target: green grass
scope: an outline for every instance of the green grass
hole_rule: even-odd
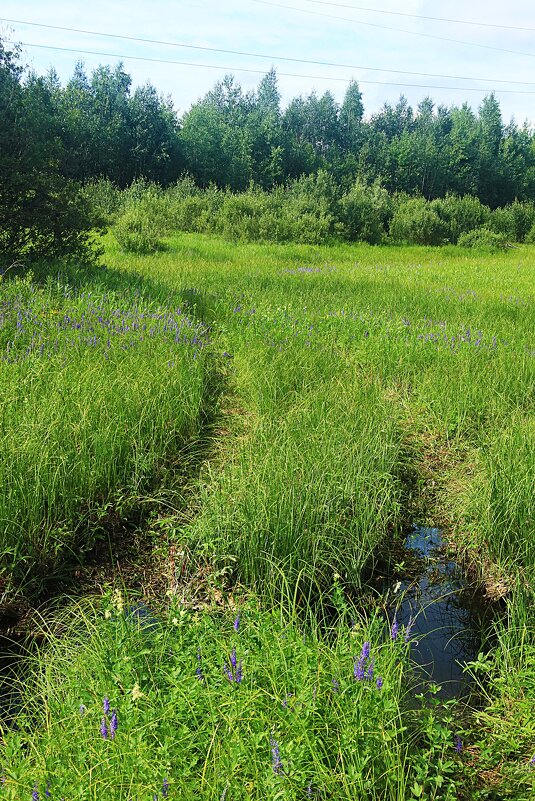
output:
[[[187,555],[185,566],[227,586],[234,581],[253,589],[258,602],[244,631],[250,684],[226,684],[216,657],[232,648],[232,627],[218,615],[185,616],[182,627],[166,622],[149,654],[123,624],[75,612],[88,648],[74,634],[41,654],[37,673],[27,751],[17,756],[7,798],[45,784],[59,764],[83,766],[84,776],[64,767],[62,788],[70,798],[151,798],[168,774],[177,797],[221,798],[229,777],[228,797],[304,798],[309,779],[319,788],[318,798],[447,799],[452,775],[459,798],[528,799],[533,788],[535,739],[530,711],[535,700],[533,546],[534,247],[524,247],[493,256],[447,248],[377,248],[366,246],[231,245],[215,238],[182,234],[170,239],[166,250],[154,256],[125,256],[111,238],[106,242],[108,270],[75,277],[80,288],[66,291],[67,277],[40,289],[31,283],[2,285],[0,340],[11,355],[1,362],[3,397],[0,469],[7,491],[5,563],[23,572],[58,552],[67,560],[80,512],[121,488],[138,495],[164,455],[195,436],[206,404],[206,383],[215,370],[224,389],[212,459],[200,470],[192,509],[167,509],[161,532]],[[484,582],[500,576],[505,614],[495,624],[495,649],[475,664],[489,711],[465,718],[463,765],[448,762],[454,725],[443,726],[445,710],[409,714],[400,677],[407,663],[391,661],[395,650],[377,617],[356,623],[360,639],[371,638],[385,657],[386,692],[356,697],[350,669],[357,650],[343,625],[325,640],[313,626],[306,636],[291,613],[282,630],[269,611],[291,596],[300,610],[313,601],[332,611],[331,591],[357,593],[411,512],[412,481],[423,463],[435,464],[440,486],[423,512],[437,525],[446,524],[451,541]],[[155,337],[123,351],[124,331],[110,348],[87,343],[94,331],[58,327],[57,317],[79,319],[95,304],[134,315],[169,314],[179,305],[208,328],[209,348],[176,344],[162,317]],[[147,726],[131,702],[124,706],[125,740],[103,743],[98,734],[101,696],[125,688],[124,701],[136,681],[122,659],[145,676]],[[283,676],[288,682],[280,692],[312,692],[317,661],[327,665],[318,706],[285,727],[274,702]],[[292,768],[283,782],[271,769],[269,735],[273,729]],[[209,650],[210,692],[204,695],[194,676],[199,638]],[[342,693],[331,693],[334,672],[348,682]],[[91,711],[86,720],[77,718],[80,699]],[[393,734],[392,751],[380,740],[386,730]],[[185,720],[201,721],[193,732]]]
[[[404,700],[410,646],[401,630],[394,642],[387,627],[377,618],[352,622],[344,614],[328,637],[321,638],[316,627],[303,629],[287,605],[284,612],[263,611],[250,601],[241,608],[239,623],[234,623],[238,612],[194,614],[175,607],[151,629],[141,627],[122,597],[116,594],[104,614],[85,603],[61,621],[65,636],[48,648],[24,694],[24,715],[19,716],[19,729],[7,735],[0,762],[4,777],[0,797],[13,801],[29,797],[36,786],[43,797],[47,785],[52,798],[124,800],[162,798],[164,781],[169,783],[169,798],[299,799],[414,798],[454,799],[453,778],[461,763],[455,755],[451,715],[440,721],[424,711],[408,710]],[[118,728],[111,738],[112,709],[117,711]],[[104,714],[104,697],[109,699],[110,712]],[[235,648],[236,668],[231,664]]]
[[[105,291],[105,287],[81,290],[51,281],[44,289],[26,280],[3,284],[0,299],[0,482],[3,490],[0,499],[0,564],[8,599],[20,587],[37,587],[67,559],[73,560],[72,549],[83,549],[90,544],[77,537],[77,530],[96,508],[119,490],[135,496],[167,453],[197,434],[206,378],[206,331],[178,311],[178,300],[163,307],[144,296]]]

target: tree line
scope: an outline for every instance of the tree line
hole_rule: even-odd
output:
[[[414,110],[402,96],[396,105],[385,104],[380,111],[366,118],[359,83],[351,82],[340,104],[330,92],[296,97],[283,109],[275,69],[264,75],[255,91],[244,91],[232,75],[226,76],[181,116],[151,83],[133,89],[131,78],[122,65],[98,67],[88,74],[80,62],[64,87],[53,70],[43,77],[23,70],[17,48],[0,43],[0,249],[13,255],[39,249],[51,254],[83,246],[91,226],[90,211],[76,195],[76,188],[96,178],[106,178],[122,189],[140,177],[167,187],[188,173],[199,188],[214,186],[240,192],[252,185],[268,191],[304,176],[327,172],[338,186],[349,189],[356,180],[367,185],[379,184],[390,193],[405,193],[433,200],[451,195],[473,195],[492,209],[520,200],[535,199],[535,134],[528,124],[504,123],[496,96],[485,96],[476,114],[469,105],[445,107],[425,97]],[[37,230],[35,220],[45,216],[49,223]]]

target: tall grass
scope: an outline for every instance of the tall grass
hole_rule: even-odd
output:
[[[43,797],[81,799],[86,801],[167,798],[238,799],[353,799],[360,797],[397,801],[425,793],[426,798],[454,799],[453,778],[457,768],[452,723],[405,709],[404,698],[410,641],[401,630],[394,641],[389,626],[377,618],[348,620],[344,615],[327,640],[314,627],[303,630],[289,604],[275,612],[263,611],[250,601],[238,611],[215,614],[193,614],[176,608],[163,618],[140,617],[122,596],[116,595],[105,615],[84,603],[60,621],[66,637],[54,641],[41,657],[33,678],[24,691],[23,713],[18,718],[18,729],[8,734],[0,747],[1,798],[11,801],[29,798],[35,789]]]
[[[205,382],[206,329],[190,320],[176,305],[161,306],[144,297],[101,290],[81,291],[57,282],[41,289],[30,280],[2,284],[0,303],[0,481],[3,490],[0,499],[0,567],[12,593],[18,582],[34,584],[54,571],[72,548],[83,550],[89,543],[75,537],[81,519],[118,489],[136,494],[170,448],[176,449],[197,432]]]

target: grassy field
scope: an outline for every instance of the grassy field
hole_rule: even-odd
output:
[[[160,599],[157,628],[134,626],[124,599],[74,607],[60,624],[71,634],[40,653],[29,680],[22,720],[0,747],[0,797],[13,801],[49,791],[56,799],[246,798],[405,799],[531,798],[534,787],[535,622],[533,617],[535,424],[533,415],[535,248],[525,246],[494,256],[448,248],[384,248],[364,246],[231,245],[216,238],[182,234],[169,240],[167,251],[154,256],[128,256],[109,238],[104,269],[58,275],[44,283],[8,280],[0,287],[1,394],[0,455],[3,592],[6,600],[40,586],[91,543],[95,516],[119,497],[144,498],[166,457],[178,464],[209,418],[215,421],[201,467],[194,477],[187,507],[180,492],[158,521],[159,536],[181,557],[168,581],[173,600]],[[385,566],[391,543],[415,517],[445,527],[452,546],[500,605],[492,648],[472,668],[481,685],[479,707],[410,700],[410,634],[393,630],[367,587],[378,565]],[[232,607],[222,612],[197,612],[178,603],[182,583],[199,576]],[[243,681],[232,664],[233,647],[242,663]],[[111,738],[113,708],[120,725]],[[110,698],[111,713],[103,712],[103,697]]]

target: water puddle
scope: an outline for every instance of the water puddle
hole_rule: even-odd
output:
[[[405,541],[406,566],[411,577],[394,586],[394,597],[400,600],[393,604],[399,624],[406,626],[412,621],[411,637],[416,641],[411,648],[412,659],[418,666],[418,679],[419,689],[425,691],[431,682],[441,687],[439,695],[446,698],[465,695],[469,688],[469,678],[463,669],[467,662],[474,660],[481,649],[481,634],[484,625],[485,611],[477,588],[469,584],[458,565],[449,558],[439,528],[415,526]]]

